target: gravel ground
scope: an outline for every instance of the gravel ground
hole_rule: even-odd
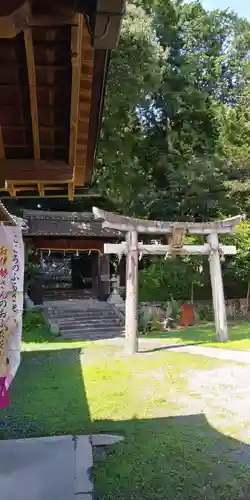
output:
[[[243,366],[235,364],[230,367],[223,367],[207,371],[194,372],[190,371],[188,375],[188,387],[190,395],[186,395],[182,405],[184,412],[186,410],[192,413],[204,413],[210,425],[224,434],[233,437],[239,442],[239,446],[232,455],[237,461],[250,467],[250,393],[249,389],[250,371],[250,366]]]
[[[200,396],[198,401],[201,410],[213,414],[215,409],[217,412],[222,411],[228,415],[228,419],[233,423],[241,424],[245,423],[250,425],[250,393],[249,389],[250,371],[250,366],[235,365],[230,367],[223,367],[208,371],[197,373],[196,370],[194,375],[190,374],[189,385],[190,395]]]

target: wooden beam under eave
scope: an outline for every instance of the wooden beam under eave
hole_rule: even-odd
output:
[[[31,16],[28,22],[29,26],[34,26],[34,27],[38,26],[49,27],[67,26],[72,25],[76,25],[76,21],[74,13],[70,12],[71,13],[53,13],[52,15],[44,14],[39,14]]]
[[[9,183],[7,183],[7,189],[10,195],[10,196],[15,197],[16,197],[16,190],[13,184]]]
[[[38,116],[37,101],[36,78],[35,68],[34,51],[32,37],[32,32],[31,28],[24,29],[24,36],[26,55],[28,75],[29,86],[30,102],[31,113],[32,125],[33,141],[34,157],[36,160],[40,160],[40,148],[39,133]]]
[[[0,159],[4,159],[5,157],[5,152],[3,138],[2,132],[2,128],[0,125]]]
[[[72,182],[68,183],[68,197],[69,201],[73,201],[74,199],[74,184],[75,183]]]
[[[75,165],[76,155],[77,135],[78,119],[79,115],[80,93],[81,62],[82,43],[83,21],[83,15],[78,14],[76,17],[77,19],[77,26],[72,26],[71,31],[71,50],[72,72],[71,100],[70,128],[69,155],[69,163],[74,169]]]
[[[43,197],[45,196],[44,185],[40,183],[38,183],[38,186],[39,196]]]
[[[0,159],[0,190],[5,190],[6,181],[7,182],[16,186],[15,188],[29,185],[30,186],[34,185],[34,189],[37,189],[37,184],[50,185],[66,185],[73,180],[73,168],[65,162],[60,160],[53,160],[9,159]]]
[[[0,2],[0,38],[13,38],[17,36],[26,27],[31,15],[30,0],[23,0],[15,1],[13,7],[13,2],[8,2],[8,0],[4,2]]]

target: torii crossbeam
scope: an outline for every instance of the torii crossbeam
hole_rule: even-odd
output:
[[[146,254],[151,255],[208,255],[209,259],[215,323],[217,340],[222,341],[228,341],[228,334],[221,265],[221,257],[225,255],[236,255],[236,246],[219,244],[218,235],[232,232],[241,221],[243,217],[239,216],[212,222],[200,223],[155,221],[132,218],[107,212],[94,207],[93,212],[96,219],[102,219],[102,227],[127,232],[126,242],[104,245],[104,253],[109,254],[126,255],[127,278],[126,283],[126,336],[129,353],[134,353],[138,351],[138,339],[137,335],[138,325],[138,257]],[[153,244],[146,245],[138,241],[138,234],[151,235],[151,234],[170,235],[170,245]],[[189,234],[204,235],[208,241],[203,245],[183,245],[184,236]]]

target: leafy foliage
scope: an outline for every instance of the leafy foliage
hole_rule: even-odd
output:
[[[244,221],[237,228],[235,232],[227,237],[226,241],[231,244],[235,244],[237,248],[237,254],[232,258],[226,260],[224,268],[224,273],[226,281],[231,282],[235,281],[235,280],[239,283],[248,285],[250,282],[250,222]]]
[[[201,263],[199,259],[181,258],[177,257],[173,259],[172,258],[154,257],[151,261],[150,265],[141,270],[139,276],[139,295],[141,301],[158,301],[162,302],[176,300],[190,300],[191,296],[191,287],[194,282],[197,286],[201,285],[200,267]]]
[[[129,209],[129,205],[126,201],[131,202],[133,190],[138,187],[138,183],[145,184],[144,173],[140,167],[140,154],[143,148],[144,129],[140,114],[140,108],[152,92],[157,91],[162,72],[161,65],[163,54],[163,49],[157,41],[151,17],[147,15],[143,8],[130,3],[127,7],[127,14],[124,20],[119,48],[113,55],[110,65],[108,87],[106,97],[103,131],[100,144],[100,153],[96,168],[95,182],[98,187],[104,190],[107,196],[115,200],[118,207],[123,206],[124,210]]]
[[[250,26],[248,22],[227,11],[218,10],[207,12],[199,2],[185,3],[181,1],[163,0],[139,0],[130,2],[122,31],[121,41],[113,56],[110,71],[102,138],[95,179],[96,185],[115,201],[118,211],[150,218],[205,220],[235,213],[248,207],[248,184],[247,180],[249,152],[248,115],[245,111],[249,93],[249,74]]]

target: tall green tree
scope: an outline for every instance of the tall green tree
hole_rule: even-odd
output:
[[[247,289],[250,285],[250,224],[248,221],[244,221],[237,227],[235,232],[224,238],[225,242],[236,246],[237,250],[237,254],[231,258],[227,257],[224,264],[223,269],[224,281],[227,289],[235,289],[234,295],[243,296],[247,293]]]
[[[250,88],[249,84],[238,98],[234,106],[223,106],[218,109],[218,122],[219,126],[218,145],[218,150],[221,158],[223,158],[224,167],[224,174],[231,199],[234,200],[237,210],[250,215],[250,183],[249,179],[250,175]]]
[[[106,95],[103,128],[100,144],[99,155],[95,172],[95,185],[116,202],[118,209],[129,210],[134,188],[134,194],[138,193],[138,186],[146,182],[145,173],[141,168],[140,159],[145,133],[140,113],[141,106],[146,102],[152,92],[157,91],[162,74],[162,67],[163,49],[157,41],[152,19],[141,6],[133,3],[128,3],[126,16],[124,20],[118,49],[113,53],[109,71],[109,77]]]
[[[188,218],[202,220],[236,212],[239,205],[232,199],[227,167],[229,162],[227,151],[221,147],[224,130],[221,124],[223,108],[226,117],[227,110],[236,106],[249,81],[249,23],[228,12],[220,11],[206,12],[199,2],[190,3],[168,0],[137,0],[129,4],[120,44],[113,58],[108,89],[102,140],[96,174],[96,184],[115,200],[118,210],[143,217],[166,218]]]
[[[196,219],[213,218],[223,214],[234,213],[238,208],[229,196],[230,188],[226,183],[227,175],[224,169],[225,156],[221,156],[217,144],[220,125],[217,119],[218,108],[232,106],[237,100],[248,80],[249,30],[249,24],[228,12],[218,11],[207,13],[199,2],[188,4],[180,2],[164,2],[160,0],[155,7],[156,29],[162,46],[169,49],[161,86],[155,97],[155,105],[151,116],[145,160],[146,165],[153,164],[154,193],[159,193],[151,204],[152,211],[150,215],[160,214],[163,219],[171,214],[172,218],[188,217]]]

